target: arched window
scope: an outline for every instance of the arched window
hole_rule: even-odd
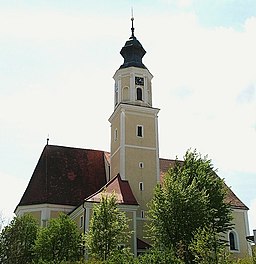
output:
[[[117,105],[118,101],[118,91],[116,89],[115,94],[115,105]]]
[[[115,86],[115,105],[117,105],[118,101],[118,86],[116,81]]]
[[[141,100],[142,102],[142,89],[141,88],[137,88],[136,92],[137,94],[137,100]]]
[[[229,242],[230,250],[232,251],[236,251],[240,250],[238,248],[238,240],[237,233],[234,231],[230,231],[229,234]]]
[[[123,96],[122,97],[123,101],[129,101],[129,88],[128,87],[124,87],[123,90]]]

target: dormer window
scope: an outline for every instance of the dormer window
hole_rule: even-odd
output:
[[[142,89],[141,88],[137,88],[136,90],[137,100],[143,101],[141,100],[143,100],[142,97]]]

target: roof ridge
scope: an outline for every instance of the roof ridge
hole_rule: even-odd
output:
[[[73,149],[86,150],[93,151],[97,151],[107,153],[105,152],[109,153],[110,153],[110,152],[103,150],[88,148],[74,147],[70,146],[56,145],[49,144],[44,146],[46,147],[44,148],[49,147],[57,147],[62,148]]]

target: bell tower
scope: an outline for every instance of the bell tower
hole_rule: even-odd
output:
[[[158,131],[158,115],[159,109],[152,107],[152,88],[151,81],[153,76],[142,62],[142,59],[146,52],[141,44],[134,35],[134,17],[132,20],[131,36],[125,44],[120,53],[124,59],[123,63],[115,73],[113,77],[115,82],[114,89],[114,111],[109,120],[111,124],[111,156],[110,177],[112,178],[119,173],[122,179],[128,180],[134,195],[140,206],[137,215],[138,237],[142,237],[142,226],[146,217],[147,203],[151,200],[156,183],[159,182],[159,154]]]

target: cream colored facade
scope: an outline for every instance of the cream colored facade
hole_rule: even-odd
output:
[[[57,218],[58,217],[60,213],[68,213],[75,209],[75,206],[47,204],[36,204],[34,205],[18,206],[15,211],[16,216],[21,216],[28,213],[35,217],[36,218],[40,226],[46,226],[49,220],[53,218]]]
[[[226,234],[225,235],[225,239],[230,242],[230,233],[232,233],[234,238],[234,243],[235,247],[234,249],[230,247],[229,246],[229,250],[234,256],[235,257],[244,257],[252,254],[250,242],[249,244],[246,238],[249,234],[249,230],[248,215],[246,210],[237,209],[233,209],[233,219],[232,223],[234,224],[232,230],[231,230]]]
[[[111,124],[111,151],[110,174],[110,178],[114,177],[119,173],[122,179],[128,180],[134,195],[139,204],[136,217],[137,237],[142,240],[145,240],[144,228],[147,206],[153,195],[154,188],[159,180],[159,167],[158,124],[158,115],[159,109],[152,107],[152,89],[151,80],[153,76],[147,69],[132,67],[120,69],[114,74],[115,86],[115,109],[109,120]],[[139,99],[137,89],[140,89],[141,93]],[[136,82],[136,78],[140,78],[141,83]]]

